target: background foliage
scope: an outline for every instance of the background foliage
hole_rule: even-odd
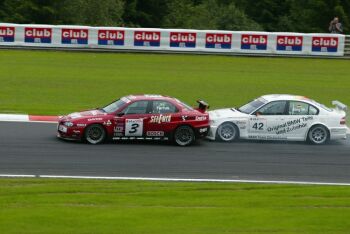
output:
[[[305,32],[327,32],[330,20],[335,16],[339,16],[346,33],[350,31],[350,0],[231,0],[101,0],[0,0],[0,22],[49,24],[68,24],[102,26],[160,27],[165,28],[186,28],[232,30],[253,30],[276,31]]]

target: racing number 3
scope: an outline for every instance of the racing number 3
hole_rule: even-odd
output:
[[[129,130],[129,133],[132,134],[137,132],[137,127],[138,129],[139,125],[138,123],[134,123],[132,124],[131,125],[131,130]]]
[[[126,119],[125,126],[125,136],[142,136],[143,134],[143,119]]]

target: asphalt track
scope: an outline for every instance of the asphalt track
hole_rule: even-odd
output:
[[[350,139],[332,142],[327,145],[317,146],[301,143],[242,141],[235,143],[224,143],[201,141],[190,147],[178,147],[167,143],[149,142],[117,142],[100,145],[90,145],[79,143],[62,141],[56,138],[56,124],[39,123],[0,122],[0,174],[62,175],[81,176],[143,177],[205,179],[258,180],[289,181],[299,181],[341,183],[350,183]]]

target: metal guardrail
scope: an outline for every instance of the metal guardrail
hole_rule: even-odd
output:
[[[345,46],[344,53],[344,57],[350,58],[350,35],[347,35],[345,39]]]

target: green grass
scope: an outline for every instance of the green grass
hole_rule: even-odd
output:
[[[206,233],[210,234],[221,233],[349,233],[350,227],[350,187],[324,186],[231,184],[219,183],[179,183],[120,181],[86,180],[20,179],[0,179],[0,233],[60,233],[161,233]]]
[[[0,179],[0,233],[153,233],[209,233],[350,233],[350,187],[204,183],[180,183],[78,180],[6,179]],[[207,100],[213,108],[237,106],[257,96],[269,93],[288,93],[306,95],[327,104],[336,98],[350,105],[350,62],[343,60],[229,57],[219,56],[90,53],[83,53],[40,51],[0,50],[0,112],[7,113],[52,114],[64,114],[74,111],[103,105],[123,95],[142,93],[156,93],[175,96],[194,105],[194,101],[199,98]]]
[[[345,60],[308,59],[294,58],[260,58],[217,56],[174,55],[146,54],[88,53],[40,51],[0,50],[0,112],[7,113],[54,114],[64,114],[74,111],[101,106],[123,95],[143,93],[156,93],[174,96],[195,106],[195,99],[201,98],[210,103],[213,108],[222,107],[230,107],[240,105],[257,96],[270,93],[287,93],[305,95],[329,105],[331,100],[337,99],[350,105],[350,62]]]

